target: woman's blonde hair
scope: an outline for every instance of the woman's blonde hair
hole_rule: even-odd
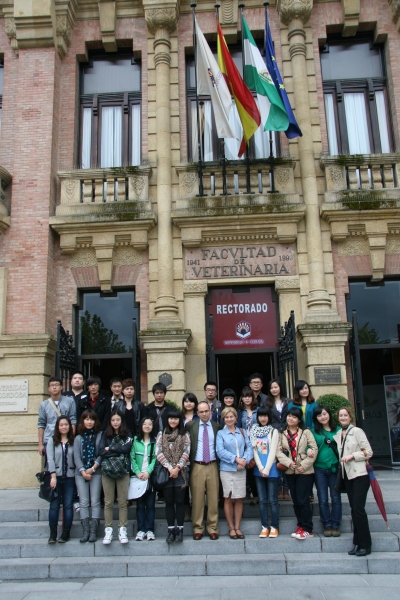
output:
[[[224,408],[221,414],[221,417],[223,421],[225,421],[225,417],[230,413],[232,413],[237,421],[237,412],[235,408],[231,407],[227,407],[225,408]]]
[[[339,418],[339,414],[341,410],[346,410],[348,413],[350,417],[351,422],[355,421],[354,420],[354,413],[352,409],[348,406],[341,406],[337,412],[337,418]]]

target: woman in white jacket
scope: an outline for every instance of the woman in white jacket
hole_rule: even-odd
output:
[[[337,444],[343,478],[350,506],[353,525],[353,547],[347,554],[359,556],[365,556],[371,553],[371,538],[365,506],[367,495],[370,485],[369,477],[366,467],[366,462],[373,454],[371,447],[364,431],[352,425],[352,415],[348,407],[342,407],[338,412],[338,418],[341,429],[334,437]]]
[[[264,538],[268,537],[277,538],[279,531],[279,509],[278,496],[279,478],[280,474],[276,467],[275,460],[279,437],[279,432],[272,427],[272,413],[270,407],[259,407],[257,414],[257,423],[252,426],[250,430],[250,440],[253,448],[255,464],[254,469],[254,473],[259,500],[260,513],[262,528],[259,538]],[[268,503],[271,507],[271,527],[269,527]]]

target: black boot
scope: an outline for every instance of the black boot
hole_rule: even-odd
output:
[[[50,526],[50,535],[48,541],[49,544],[55,544],[57,540],[57,526]]]
[[[61,535],[58,539],[57,541],[60,543],[65,543],[69,541],[70,537],[70,531],[71,527],[64,527]]]
[[[348,552],[349,555],[356,555],[357,552],[359,547],[357,546],[359,545],[354,545],[352,549],[349,551]]]
[[[89,542],[93,543],[96,542],[97,538],[97,531],[99,523],[99,519],[94,519],[92,518],[90,522],[90,531]]]
[[[355,554],[355,555],[359,557],[363,557],[368,555],[371,554],[371,546],[370,546],[366,548],[361,548],[360,546]]]
[[[90,531],[90,521],[89,517],[88,517],[80,521],[82,525],[83,530],[83,534],[80,540],[81,544],[89,541]]]
[[[175,532],[175,542],[183,542],[183,527],[176,527]]]
[[[167,544],[175,542],[176,536],[175,528],[168,528],[168,534],[166,540]]]

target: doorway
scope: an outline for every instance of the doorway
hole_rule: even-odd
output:
[[[216,354],[215,358],[216,362],[216,373],[219,395],[227,388],[232,388],[237,394],[239,399],[242,388],[249,384],[249,376],[257,372],[263,376],[264,386],[261,391],[266,394],[269,381],[273,378],[276,371],[276,353],[270,352],[259,352],[255,353],[248,352],[242,353]]]

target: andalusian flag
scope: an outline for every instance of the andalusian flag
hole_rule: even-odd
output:
[[[242,27],[244,58],[244,80],[249,88],[257,92],[258,103],[264,125],[264,130],[275,131],[286,131],[289,125],[289,118],[286,111],[278,91],[267,68],[243,15],[242,16]]]
[[[197,96],[209,95],[213,107],[218,138],[235,138],[236,136],[229,123],[229,117],[232,106],[232,100],[230,91],[213,54],[195,18],[195,30],[197,42],[196,64],[197,70]]]
[[[241,157],[246,149],[246,143],[248,144],[250,139],[261,124],[261,115],[252,94],[242,79],[234,62],[230,54],[219,23],[218,24],[218,64],[227,82],[235,102],[242,125],[244,134],[239,150],[238,156]]]

